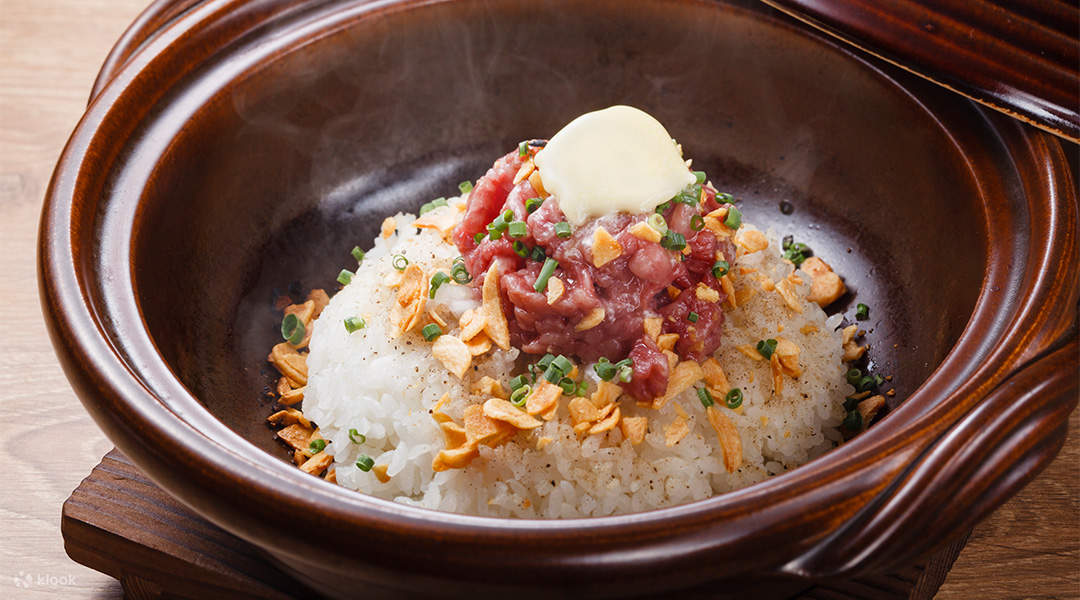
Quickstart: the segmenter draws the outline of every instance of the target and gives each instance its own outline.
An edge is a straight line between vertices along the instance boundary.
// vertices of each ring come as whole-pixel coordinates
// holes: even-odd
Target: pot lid
[[[1080,142],[1080,8],[1071,0],[764,0],[768,4],[827,33],[967,97],[1074,142]]]

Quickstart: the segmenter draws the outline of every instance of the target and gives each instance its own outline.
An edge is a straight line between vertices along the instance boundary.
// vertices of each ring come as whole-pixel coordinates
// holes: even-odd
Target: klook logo
[[[18,575],[11,577],[16,588],[49,587],[74,586],[76,582],[74,575],[65,575],[59,576],[48,574],[38,574],[34,575],[20,571]]]

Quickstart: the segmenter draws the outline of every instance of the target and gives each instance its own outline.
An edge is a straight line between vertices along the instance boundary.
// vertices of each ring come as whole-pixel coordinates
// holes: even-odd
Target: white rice
[[[334,296],[314,326],[308,360],[309,378],[302,410],[331,442],[326,448],[334,455],[339,485],[406,504],[466,514],[529,518],[572,518],[635,512],[685,503],[740,488],[798,466],[832,448],[842,438],[836,429],[843,418],[842,402],[849,387],[845,380],[838,318],[827,320],[824,311],[812,303],[804,303],[801,315],[789,310],[775,292],[763,292],[750,276],[735,276],[736,286],[749,285],[758,290],[746,303],[726,312],[723,343],[716,356],[732,384],[744,392],[742,411],[721,408],[742,435],[743,465],[733,474],[724,469],[722,449],[692,388],[659,410],[643,409],[627,399],[620,404],[624,416],[648,416],[649,434],[637,447],[624,440],[619,429],[581,439],[573,433],[563,398],[558,418],[495,448],[481,447],[480,456],[466,468],[433,473],[432,460],[443,447],[443,436],[428,411],[445,392],[454,400],[443,410],[460,423],[464,406],[486,400],[468,390],[484,374],[505,383],[513,376],[517,350],[492,352],[477,360],[465,379],[460,381],[431,356],[430,344],[416,333],[392,339],[387,315],[397,293],[381,282],[392,271],[392,256],[400,253],[429,272],[438,267],[448,272],[458,250],[434,231],[410,228],[414,216],[398,214],[398,234],[377,240],[348,286]],[[782,393],[774,396],[768,361],[753,361],[735,347],[780,335],[798,344],[804,374],[796,380],[787,377]],[[781,260],[775,238],[768,249],[741,257],[733,267],[752,267],[778,281],[793,268]],[[443,284],[433,302],[456,316],[479,303],[470,287]],[[689,414],[690,434],[672,447],[665,446],[663,427],[676,418],[676,403]],[[372,472],[361,472],[354,463],[362,452],[388,468],[389,481],[381,484]],[[344,318],[362,315],[368,326],[350,335],[343,325]],[[350,428],[367,437],[363,444],[350,443]],[[543,450],[536,449],[540,436],[554,439]],[[802,334],[804,325],[815,325],[817,333]],[[591,367],[584,372],[595,380]]]

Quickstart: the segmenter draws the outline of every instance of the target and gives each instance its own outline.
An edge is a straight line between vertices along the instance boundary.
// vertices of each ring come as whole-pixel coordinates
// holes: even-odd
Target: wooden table
[[[122,594],[118,582],[67,559],[58,527],[61,503],[111,446],[79,404],[60,369],[48,339],[38,303],[35,260],[37,226],[42,198],[58,154],[84,109],[89,88],[107,51],[148,0],[0,0],[0,274],[0,331],[6,332],[0,355],[0,464],[6,465],[0,490],[0,598],[119,598]],[[1075,411],[1070,420],[1070,438],[1058,459],[1029,486],[978,527],[939,593],[939,598],[1080,598],[1080,415]]]

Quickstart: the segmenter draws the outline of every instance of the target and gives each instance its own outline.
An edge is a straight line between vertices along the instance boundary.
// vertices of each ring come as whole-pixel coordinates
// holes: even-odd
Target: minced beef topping
[[[735,249],[731,241],[701,227],[701,217],[720,207],[716,190],[700,182],[658,209],[670,231],[684,236],[686,249],[677,249],[679,244],[663,243],[637,236],[630,230],[654,214],[613,214],[586,221],[566,234],[565,218],[555,197],[533,187],[536,179],[518,174],[544,142],[536,142],[501,157],[473,188],[462,223],[455,229],[453,239],[478,287],[492,263],[498,263],[503,307],[510,329],[511,343],[524,352],[566,354],[590,363],[604,356],[613,362],[629,357],[633,362],[632,381],[623,383],[626,392],[643,401],[663,395],[668,379],[668,361],[655,340],[644,332],[645,318],[663,317],[662,332],[680,335],[674,349],[681,359],[700,361],[711,355],[720,344],[725,294],[712,269],[719,259],[734,265]],[[566,288],[554,302],[535,287],[546,257],[559,261],[554,274]],[[598,267],[592,250],[597,228],[602,228],[616,241],[622,252]],[[489,223],[506,223],[507,210],[513,213],[512,221],[526,223],[525,236],[511,237],[507,231],[497,232],[498,240],[489,234]],[[603,311],[602,321],[582,329],[583,317],[597,313]]]

